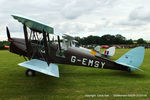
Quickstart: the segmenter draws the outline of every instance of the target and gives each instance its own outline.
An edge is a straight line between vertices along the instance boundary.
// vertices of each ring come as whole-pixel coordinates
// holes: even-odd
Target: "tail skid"
[[[144,47],[137,47],[129,51],[117,60],[116,59],[116,63],[126,66],[128,66],[131,72],[132,71],[133,71],[137,69],[137,70],[144,71],[138,68],[138,67],[142,65],[144,58],[144,54],[145,50],[144,52]]]

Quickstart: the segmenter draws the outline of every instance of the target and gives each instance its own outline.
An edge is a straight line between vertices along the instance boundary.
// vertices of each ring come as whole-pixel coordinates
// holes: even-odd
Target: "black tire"
[[[30,77],[31,76],[35,76],[35,71],[28,69],[25,74],[26,74],[26,76]]]

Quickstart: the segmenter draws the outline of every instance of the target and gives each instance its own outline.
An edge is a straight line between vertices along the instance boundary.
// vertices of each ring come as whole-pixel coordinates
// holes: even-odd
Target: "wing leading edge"
[[[20,22],[28,27],[32,30],[39,32],[41,32],[42,34],[43,31],[50,34],[54,34],[54,29],[51,27],[46,25],[33,20],[23,17],[15,15],[12,15],[12,17]]]

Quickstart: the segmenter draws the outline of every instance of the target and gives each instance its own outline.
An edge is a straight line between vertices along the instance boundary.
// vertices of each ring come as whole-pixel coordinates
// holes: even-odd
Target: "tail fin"
[[[97,46],[93,49],[97,52],[101,52],[100,51],[101,46]]]
[[[137,47],[129,51],[117,60],[116,59],[116,63],[118,63],[122,65],[128,66],[131,72],[132,71],[137,69],[141,71],[143,71],[137,67],[141,66],[142,62],[143,64],[144,56],[144,51],[145,53],[144,47]]]
[[[115,47],[111,47],[109,48],[102,53],[102,54],[108,56],[106,57],[110,57],[114,56],[115,52]]]

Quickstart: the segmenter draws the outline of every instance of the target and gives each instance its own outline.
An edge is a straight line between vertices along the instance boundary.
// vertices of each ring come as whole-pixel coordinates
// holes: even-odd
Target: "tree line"
[[[79,37],[74,37],[76,38],[74,39],[78,41],[80,45],[90,45],[94,44],[99,45],[112,45],[119,44],[117,45],[122,44],[135,44],[133,43],[142,44],[147,44],[147,42],[143,39],[141,38],[135,41],[136,40],[129,39],[129,40],[127,39],[123,36],[119,34],[115,35],[105,34],[107,35],[100,36],[102,37],[98,36],[94,36],[90,35],[91,36],[81,38]],[[9,42],[7,41],[0,41],[0,49],[4,49],[4,46],[9,46]]]
[[[123,36],[119,34],[115,35],[105,34],[107,35],[100,36],[102,37],[98,36],[94,36],[90,35],[91,36],[81,38],[79,37],[75,37],[75,41],[76,40],[80,43],[78,44],[84,45],[88,45],[86,44],[90,45],[94,44],[99,45],[107,45],[122,44],[135,44],[133,43],[142,44],[146,44],[147,42],[143,39],[141,38],[137,40],[127,39]]]

